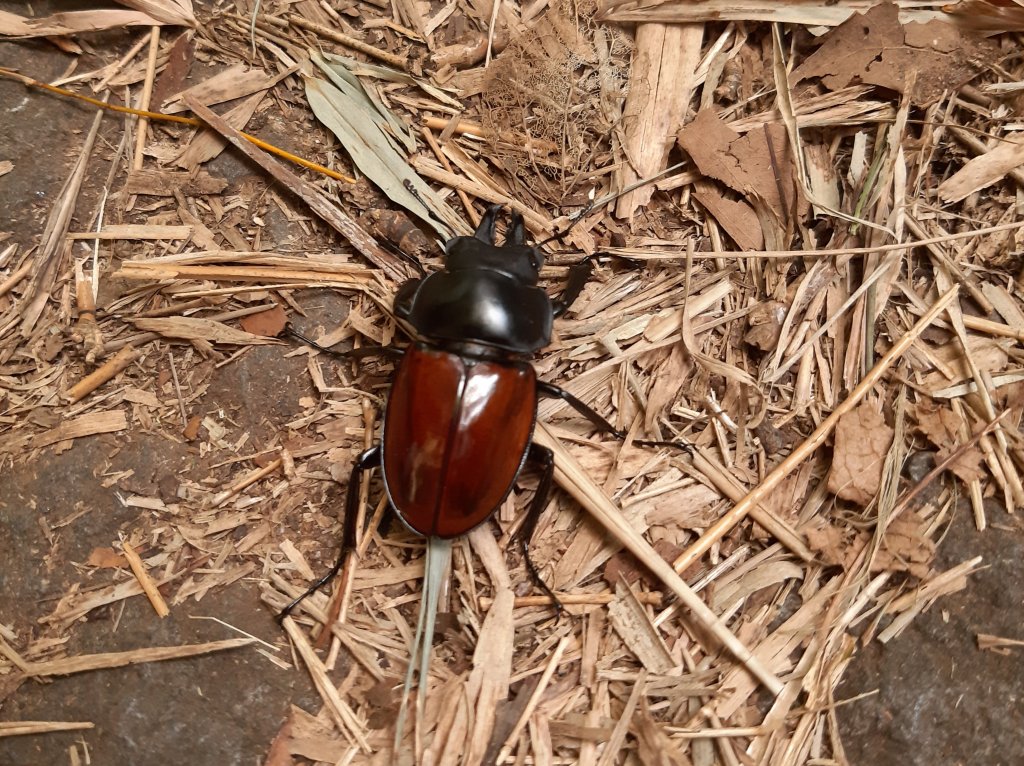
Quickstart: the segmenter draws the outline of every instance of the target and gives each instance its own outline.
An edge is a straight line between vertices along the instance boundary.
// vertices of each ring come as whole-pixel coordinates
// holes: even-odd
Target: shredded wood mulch
[[[569,232],[549,245],[544,281],[556,293],[569,265],[594,252],[608,254],[535,367],[628,433],[625,444],[601,435],[560,401],[541,403],[537,439],[556,451],[558,492],[540,522],[532,553],[568,613],[560,619],[531,583],[514,540],[537,480],[528,471],[492,521],[456,542],[425,699],[402,745],[407,761],[438,763],[844,764],[834,692],[858,646],[893,639],[941,596],[965,588],[980,558],[937,571],[935,552],[958,507],[989,527],[985,498],[998,498],[1009,513],[1024,505],[1022,231],[1024,145],[1018,121],[1024,5],[1011,2],[746,2],[582,2],[245,1],[193,9],[189,0],[124,0],[127,10],[68,13],[38,21],[0,12],[0,34],[49,37],[81,58],[55,86],[158,114],[195,115],[200,125],[98,112],[90,131],[67,139],[76,159],[33,249],[0,241],[0,465],[10,466],[97,434],[142,430],[192,445],[232,478],[178,476],[174,501],[125,493],[124,504],[141,511],[132,533],[80,563],[106,585],[70,590],[29,638],[0,623],[0,677],[24,679],[226,649],[250,640],[77,658],[63,656],[66,636],[96,608],[134,597],[149,598],[155,620],[212,590],[259,577],[268,609],[278,610],[326,569],[341,534],[338,501],[354,455],[375,441],[390,363],[363,362],[362,369],[288,340],[286,321],[338,348],[406,342],[390,301],[415,261],[436,269],[445,239],[470,231],[493,202],[522,213],[534,241]],[[389,763],[423,575],[423,541],[396,527],[378,532],[386,507],[377,481],[362,490],[358,555],[329,592],[308,598],[281,632],[324,700],[317,716],[296,709],[268,750],[268,762]],[[203,400],[213,374],[262,343],[305,361],[309,387],[283,391],[300,414],[258,447]],[[246,153],[265,175],[260,182],[229,184],[213,161],[225,151]],[[131,49],[86,52],[76,39],[96,28],[124,28]],[[0,736],[88,727],[90,723],[28,722],[0,727]],[[309,307],[310,290],[339,294],[349,308],[336,316]],[[102,188],[98,206],[79,205],[84,182]],[[983,648],[1019,646],[1019,639],[978,636]],[[634,440],[676,441],[687,449],[651,448]],[[19,170],[0,153],[0,175]]]

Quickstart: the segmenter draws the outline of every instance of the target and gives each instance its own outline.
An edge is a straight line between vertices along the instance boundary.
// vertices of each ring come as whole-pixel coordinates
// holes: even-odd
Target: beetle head
[[[502,273],[525,285],[536,285],[539,280],[539,273],[544,257],[538,249],[525,243],[525,228],[522,216],[515,212],[511,215],[504,245],[495,245],[496,220],[502,209],[502,205],[494,205],[485,212],[477,229],[472,237],[462,236],[454,238],[447,243],[445,264],[448,271],[474,270],[487,270]]]

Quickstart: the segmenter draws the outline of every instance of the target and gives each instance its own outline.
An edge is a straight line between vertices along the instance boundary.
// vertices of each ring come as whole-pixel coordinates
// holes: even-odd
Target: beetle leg
[[[357,360],[374,356],[382,356],[397,359],[404,355],[405,350],[397,347],[389,346],[368,346],[342,351],[335,350],[322,345],[289,327],[288,334],[316,349],[329,354],[349,359]]]
[[[610,434],[620,439],[626,439],[626,433],[616,428],[606,419],[572,394],[552,384],[542,381],[538,381],[537,385],[539,394],[555,398],[559,398],[585,417],[600,430]],[[688,453],[692,453],[692,448],[685,443],[663,440],[652,440],[634,439],[632,444],[654,447],[671,447],[680,449]]]
[[[554,457],[551,450],[533,442],[529,451],[529,460],[538,464],[541,471],[541,478],[536,492],[519,533],[519,539],[527,570],[532,580],[551,599],[556,612],[560,616],[563,610],[563,606],[555,594],[543,580],[530,557],[530,544],[541,514],[546,506],[550,496],[554,471]]]
[[[500,213],[502,209],[502,205],[496,204],[489,207],[483,215],[474,235],[477,239],[487,244],[493,245],[495,241],[495,236],[497,217]]]
[[[606,419],[572,394],[552,384],[542,381],[538,381],[537,386],[540,394],[554,398],[561,399],[586,418],[600,430],[611,434],[623,440],[627,435],[622,431],[618,430]]]
[[[583,261],[570,267],[567,283],[561,295],[552,304],[554,317],[560,317],[569,309],[573,302],[577,299],[583,288],[592,275],[593,269],[593,257],[588,257]]]
[[[355,459],[347,490],[344,510],[342,544],[338,559],[329,572],[315,582],[302,594],[282,609],[277,618],[279,622],[291,613],[298,604],[321,588],[337,575],[344,565],[349,555],[356,548],[356,526],[359,498],[359,493],[363,471],[379,466],[381,462],[381,447],[377,445],[365,451]]]

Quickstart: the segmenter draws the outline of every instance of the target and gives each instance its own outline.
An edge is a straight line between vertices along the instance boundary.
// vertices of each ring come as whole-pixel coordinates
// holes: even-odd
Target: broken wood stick
[[[97,369],[81,380],[65,392],[64,397],[72,404],[76,403],[124,370],[139,356],[140,351],[131,345],[127,345]]]
[[[157,614],[162,619],[170,614],[170,610],[153,580],[149,575],[138,553],[126,540],[122,545],[122,549],[132,571]]]
[[[256,470],[245,476],[227,489],[215,496],[211,502],[210,508],[216,508],[247,487],[275,471],[283,465],[283,458],[278,458],[264,467]]]

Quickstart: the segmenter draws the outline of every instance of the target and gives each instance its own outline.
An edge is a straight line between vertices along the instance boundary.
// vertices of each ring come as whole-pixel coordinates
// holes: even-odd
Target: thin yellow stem
[[[160,113],[111,104],[36,80],[9,69],[0,67],[0,75],[20,82],[24,84],[87,103],[98,108],[119,113],[124,113],[155,120],[188,125],[194,127],[208,127],[206,123],[198,118]],[[355,179],[293,154],[244,132],[240,132],[241,136],[254,145],[281,158],[339,181],[354,183]]]

